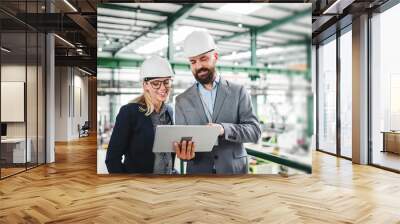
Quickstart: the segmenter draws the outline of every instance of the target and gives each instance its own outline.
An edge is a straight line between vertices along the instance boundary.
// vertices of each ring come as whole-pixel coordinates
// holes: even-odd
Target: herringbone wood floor
[[[57,163],[40,167],[7,179],[0,181],[0,223],[173,223],[344,223],[400,223],[400,175],[368,166],[352,165],[350,161],[340,159],[318,152],[314,153],[313,174],[292,176],[288,178],[277,176],[196,177],[155,177],[133,176],[97,176],[96,171],[96,145],[95,136],[66,144],[57,144],[56,153]]]

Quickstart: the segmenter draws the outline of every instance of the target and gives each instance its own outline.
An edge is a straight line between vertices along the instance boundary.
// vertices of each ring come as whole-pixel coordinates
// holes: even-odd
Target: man
[[[214,41],[208,32],[204,31],[194,31],[185,39],[184,46],[184,51],[190,62],[191,70],[197,82],[183,93],[176,97],[176,113],[175,118],[176,124],[187,125],[210,125],[218,127],[220,131],[218,142],[213,148],[211,152],[196,152],[195,157],[187,162],[187,174],[206,174],[210,173],[225,174],[246,174],[248,171],[248,162],[246,150],[244,148],[243,143],[248,142],[257,142],[260,137],[261,132],[258,120],[253,111],[250,96],[244,86],[225,80],[221,76],[217,74],[215,67],[218,59],[218,53]]]

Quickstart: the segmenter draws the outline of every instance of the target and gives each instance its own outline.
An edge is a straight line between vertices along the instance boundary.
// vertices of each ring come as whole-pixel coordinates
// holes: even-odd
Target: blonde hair
[[[139,107],[139,111],[144,112],[145,112],[145,116],[148,116],[152,114],[155,109],[154,104],[153,106],[152,100],[150,94],[146,91],[144,91],[140,96],[130,101],[130,103],[136,103],[142,105],[140,106]],[[168,101],[169,95],[171,93],[168,93],[167,100],[165,101]]]
[[[151,96],[145,91],[143,94],[136,98],[130,101],[130,103],[135,103],[140,104],[139,109],[141,112],[145,112],[145,116],[149,116],[155,109],[151,99]]]

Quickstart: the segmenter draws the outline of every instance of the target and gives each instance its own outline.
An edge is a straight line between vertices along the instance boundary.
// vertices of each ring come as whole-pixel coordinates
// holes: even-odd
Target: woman
[[[174,171],[173,166],[175,153],[152,153],[156,125],[173,125],[173,116],[172,107],[165,103],[169,96],[171,89],[173,73],[172,69],[167,60],[157,56],[153,56],[143,62],[140,71],[140,78],[142,82],[143,94],[126,105],[122,106],[117,116],[116,121],[109,144],[106,157],[106,163],[109,173],[145,173],[170,174]],[[195,146],[192,142],[182,142],[182,144],[176,143],[174,146],[177,157],[184,160],[193,159]],[[121,160],[124,155],[124,161]]]

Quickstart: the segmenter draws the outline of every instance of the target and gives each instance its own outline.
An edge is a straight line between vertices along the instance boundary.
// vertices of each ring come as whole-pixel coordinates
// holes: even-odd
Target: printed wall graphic
[[[97,170],[98,174],[133,173],[183,175],[284,174],[311,173],[311,137],[313,133],[313,100],[311,88],[311,3],[193,3],[188,4],[168,3],[104,3],[97,6],[98,65],[98,145]]]

